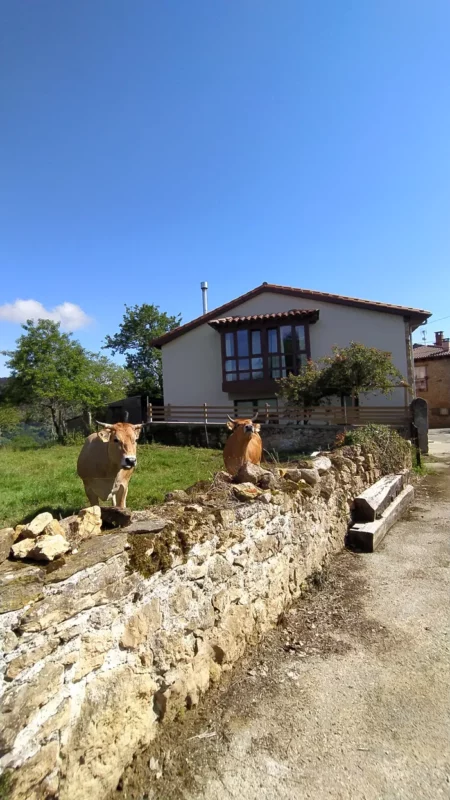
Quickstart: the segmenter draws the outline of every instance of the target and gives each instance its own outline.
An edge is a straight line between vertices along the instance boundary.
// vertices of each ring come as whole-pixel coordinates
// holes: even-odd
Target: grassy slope
[[[80,446],[55,447],[26,451],[3,449],[0,464],[0,527],[16,524],[44,510],[49,510],[57,516],[67,516],[88,503],[82,483],[76,473],[76,463]],[[214,472],[223,467],[222,452],[195,448],[179,448],[154,445],[139,446],[138,455],[139,465],[131,480],[127,503],[131,509],[141,509],[162,500],[165,493],[177,488],[185,488],[197,481],[211,478]]]

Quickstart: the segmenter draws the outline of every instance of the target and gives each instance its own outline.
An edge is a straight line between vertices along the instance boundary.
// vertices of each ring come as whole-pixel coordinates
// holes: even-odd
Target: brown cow
[[[97,505],[99,498],[104,501],[111,499],[114,506],[125,508],[129,482],[137,463],[136,452],[136,446],[142,426],[125,423],[116,423],[112,425],[98,422],[104,428],[97,433],[91,434],[85,441],[77,462],[77,471],[84,484],[85,491],[91,505]]]
[[[260,428],[260,424],[254,424],[258,414],[252,419],[233,419],[229,416],[227,426],[232,432],[227,441],[223,452],[225,468],[230,475],[235,476],[243,464],[249,462],[259,465],[261,461],[262,453],[262,441],[259,434]]]

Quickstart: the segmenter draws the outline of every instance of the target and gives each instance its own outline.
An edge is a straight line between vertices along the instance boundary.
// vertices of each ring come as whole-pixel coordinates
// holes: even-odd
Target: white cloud
[[[48,311],[39,301],[30,299],[28,300],[17,299],[14,303],[0,306],[0,320],[16,323],[23,323],[30,319],[34,320],[43,319],[49,319],[61,323],[61,327],[65,330],[72,331],[88,326],[91,321],[90,317],[77,305],[69,302],[65,302]]]

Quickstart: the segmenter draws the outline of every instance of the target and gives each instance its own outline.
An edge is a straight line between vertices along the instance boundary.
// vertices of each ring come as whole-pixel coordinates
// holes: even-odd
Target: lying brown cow
[[[230,475],[235,476],[243,464],[249,462],[259,465],[261,461],[262,453],[262,441],[259,434],[260,428],[260,424],[254,424],[258,414],[252,419],[233,419],[229,416],[227,426],[232,432],[227,441],[223,452],[225,468]]]
[[[85,491],[91,505],[98,505],[99,498],[104,501],[111,499],[114,506],[125,508],[129,482],[137,463],[136,452],[136,446],[142,426],[125,423],[116,423],[112,425],[98,422],[104,428],[97,433],[91,434],[85,441],[77,462],[77,471],[84,484]]]

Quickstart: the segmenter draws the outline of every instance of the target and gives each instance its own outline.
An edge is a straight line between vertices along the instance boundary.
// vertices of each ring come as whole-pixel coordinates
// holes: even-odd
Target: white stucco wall
[[[388,351],[392,354],[392,361],[407,378],[407,355],[405,341],[405,325],[403,316],[298,298],[285,295],[267,292],[233,308],[226,315],[237,315],[271,313],[298,308],[319,309],[320,314],[318,322],[310,326],[311,357],[315,360],[329,354],[334,345],[347,346],[352,340]],[[200,405],[205,402],[212,405],[229,405],[232,396],[222,391],[222,372],[220,335],[206,323],[163,346],[162,351],[165,404],[180,405]],[[362,403],[368,405],[388,405],[400,406],[404,404],[404,389],[396,389],[391,397],[369,397],[361,398]]]

